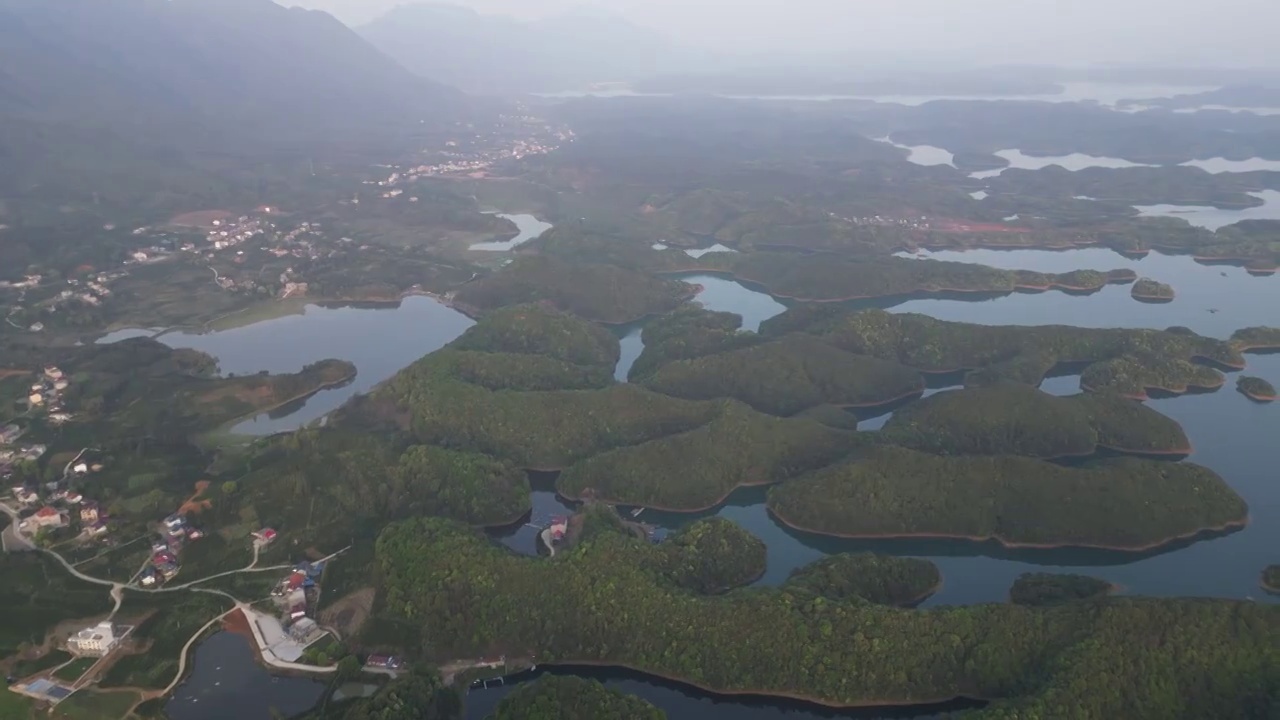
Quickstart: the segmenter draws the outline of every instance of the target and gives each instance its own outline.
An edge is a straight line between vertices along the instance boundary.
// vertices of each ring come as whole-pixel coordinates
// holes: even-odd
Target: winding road
[[[256,568],[262,547],[256,540],[253,545],[253,560],[244,568],[223,572],[176,586],[159,588],[141,588],[129,583],[122,583],[88,575],[80,571],[57,552],[33,545],[17,531],[19,513],[6,503],[0,503],[0,509],[12,519],[10,526],[5,529],[5,548],[12,541],[27,549],[53,557],[73,576],[88,583],[109,587],[109,594],[113,601],[113,609],[107,619],[114,617],[122,605],[126,589],[138,592],[159,594],[188,590],[216,595],[232,601],[233,607],[211,619],[190,637],[180,652],[178,669],[173,680],[158,696],[168,695],[181,681],[185,672],[188,654],[193,644],[213,625],[235,611],[240,611],[244,614],[260,650],[260,655],[265,663],[276,668],[323,674],[335,672],[337,666],[321,667],[280,660],[269,652],[267,642],[256,622],[256,613],[250,605],[221,590],[195,587],[196,585],[239,573],[276,571],[292,569],[292,563]],[[349,550],[348,546],[317,562],[327,562]]]

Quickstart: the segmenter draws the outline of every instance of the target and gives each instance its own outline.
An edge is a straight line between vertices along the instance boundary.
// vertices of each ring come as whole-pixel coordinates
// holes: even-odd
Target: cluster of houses
[[[321,631],[317,623],[311,616],[311,609],[317,606],[319,589],[318,581],[323,572],[325,563],[321,562],[302,562],[295,566],[293,570],[280,581],[272,591],[272,596],[281,614],[281,624],[287,631],[291,639],[304,645],[312,640]]]
[[[64,394],[71,384],[70,378],[57,366],[47,366],[31,386],[28,398],[28,405],[30,410],[45,410],[48,420],[54,424],[60,424],[72,419],[72,415],[64,408]]]
[[[190,525],[185,515],[175,513],[164,519],[159,525],[159,534],[152,541],[150,561],[138,576],[138,583],[144,587],[152,587],[171,580],[177,575],[180,569],[178,554],[185,543],[198,540],[204,537],[204,531]]]

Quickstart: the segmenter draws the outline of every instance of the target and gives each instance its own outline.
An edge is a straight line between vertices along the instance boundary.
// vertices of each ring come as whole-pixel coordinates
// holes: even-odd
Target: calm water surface
[[[1215,231],[1225,226],[1245,220],[1271,220],[1280,219],[1280,191],[1271,190],[1248,193],[1262,200],[1264,204],[1256,207],[1241,209],[1221,209],[1210,206],[1198,206],[1163,204],[1135,207],[1142,216],[1182,218],[1192,225]]]
[[[1052,166],[1059,166],[1072,172],[1095,167],[1112,169],[1150,166],[1122,159],[1078,153],[1062,156],[1029,156],[1016,149],[998,151],[993,154],[1008,161],[1009,167],[971,173],[970,177],[977,179],[984,179],[998,176],[1009,168],[1036,170]]]
[[[309,363],[328,358],[347,360],[357,365],[357,375],[353,382],[342,387],[321,391],[304,401],[245,421],[234,427],[233,432],[249,435],[265,435],[297,429],[333,411],[355,394],[366,392],[421,357],[446,345],[475,322],[432,298],[411,295],[395,307],[323,307],[309,304],[301,314],[286,316],[238,328],[209,333],[167,332],[155,338],[174,348],[190,348],[208,353],[217,358],[221,372],[241,375],[261,372],[296,373]],[[113,342],[149,332],[124,331],[104,337],[100,342]]]
[[[540,236],[546,231],[552,228],[552,224],[544,222],[529,214],[509,214],[495,213],[497,217],[511,221],[517,226],[518,234],[513,238],[507,241],[499,241],[474,244],[470,246],[470,250],[487,251],[508,251]]]
[[[270,720],[275,717],[290,717],[310,709],[318,702],[326,686],[323,682],[300,678],[274,676],[256,662],[248,638],[229,632],[219,632],[202,642],[194,651],[194,663],[190,676],[176,688],[163,711],[172,720],[224,720],[231,717],[240,720]]]
[[[1196,449],[1190,460],[1215,469],[1249,502],[1252,523],[1243,531],[1141,554],[1075,550],[1010,551],[993,544],[941,541],[856,541],[835,539],[791,531],[772,519],[764,507],[763,489],[737,491],[725,506],[699,516],[645,511],[641,519],[672,530],[710,513],[741,524],[767,543],[770,563],[762,584],[783,583],[793,569],[832,553],[870,550],[926,558],[940,565],[945,586],[926,606],[1001,601],[1019,573],[1040,570],[1087,573],[1118,583],[1134,594],[1246,597],[1277,603],[1258,588],[1259,571],[1274,561],[1275,548],[1280,547],[1280,485],[1273,476],[1280,454],[1273,440],[1280,431],[1280,405],[1257,405],[1235,392],[1233,374],[1219,392],[1152,401],[1148,404],[1182,424]],[[1154,305],[1133,301],[1126,286],[1112,286],[1092,296],[1078,297],[1055,293],[1008,296],[986,301],[914,300],[890,308],[894,312],[917,312],[948,320],[993,324],[1163,328],[1180,324],[1206,335],[1225,338],[1241,326],[1280,323],[1280,278],[1252,277],[1239,268],[1202,266],[1186,258],[1154,254],[1143,260],[1130,260],[1107,250],[1091,249],[1067,252],[1032,251],[935,253],[930,257],[1052,272],[1088,267],[1110,269],[1127,267],[1173,285],[1180,295],[1172,304]],[[718,289],[718,309],[732,310],[736,300],[742,307],[756,307],[762,294],[733,282]],[[1247,372],[1280,383],[1280,355],[1250,355]],[[1058,394],[1079,393],[1078,376],[1046,379],[1044,390]],[[875,430],[887,419],[887,415],[862,421],[860,429]]]

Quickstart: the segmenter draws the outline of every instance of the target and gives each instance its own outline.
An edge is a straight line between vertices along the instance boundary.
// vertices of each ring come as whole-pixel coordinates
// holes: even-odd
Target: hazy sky
[[[536,17],[578,5],[611,9],[684,43],[720,49],[862,51],[936,60],[959,59],[988,63],[1052,62],[1076,64],[1145,61],[1238,65],[1280,65],[1280,53],[1271,36],[1280,19],[1280,2],[1273,0],[957,0],[458,0],[454,3],[484,12]],[[278,0],[282,2],[327,10],[349,24],[361,24],[406,0]]]

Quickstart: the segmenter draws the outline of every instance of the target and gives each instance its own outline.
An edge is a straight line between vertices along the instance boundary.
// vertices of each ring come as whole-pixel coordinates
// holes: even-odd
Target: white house
[[[109,621],[102,621],[93,627],[84,629],[69,638],[68,643],[69,649],[80,654],[101,656],[106,654],[115,648],[119,641],[115,634],[115,629]]]

